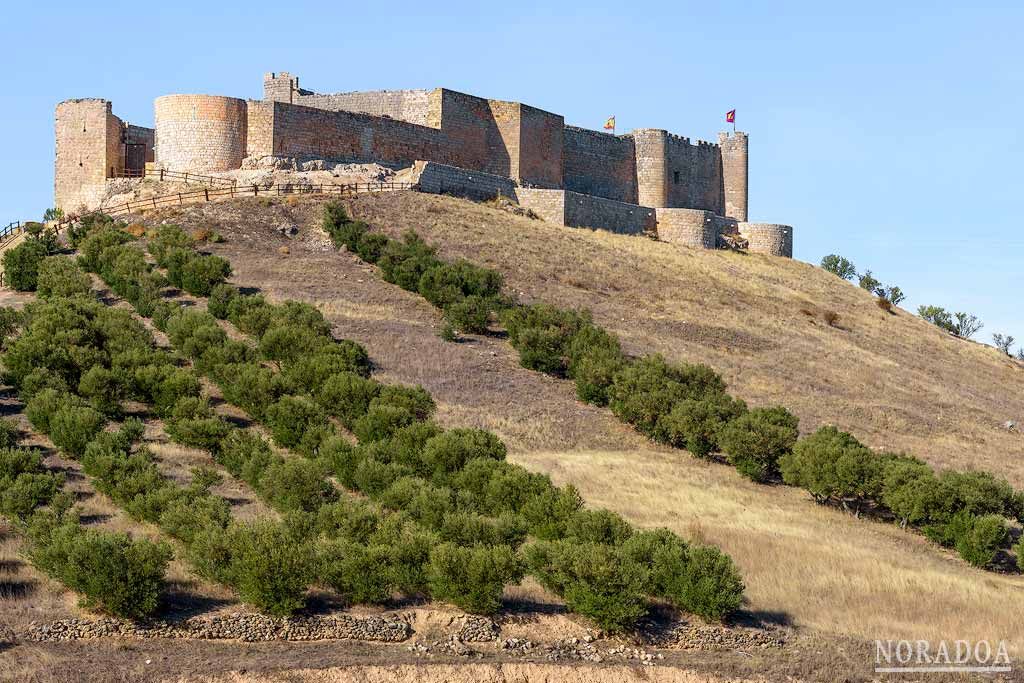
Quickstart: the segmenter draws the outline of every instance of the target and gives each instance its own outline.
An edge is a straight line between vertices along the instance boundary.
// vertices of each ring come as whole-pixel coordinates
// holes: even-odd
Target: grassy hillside
[[[1024,643],[1024,628],[1006,604],[1024,593],[1022,578],[977,570],[922,538],[888,524],[860,520],[814,503],[799,489],[751,484],[731,469],[651,444],[602,409],[576,401],[572,384],[520,368],[511,347],[500,337],[473,337],[458,345],[439,340],[440,313],[420,297],[383,282],[374,269],[353,256],[335,252],[319,227],[322,202],[305,199],[287,202],[245,200],[194,207],[147,216],[147,222],[169,221],[221,231],[228,241],[209,247],[232,261],[238,286],[259,288],[273,300],[293,298],[317,303],[334,325],[336,334],[365,344],[381,378],[424,385],[439,402],[438,418],[446,426],[479,426],[495,430],[509,443],[511,460],[577,485],[590,504],[610,507],[641,526],[663,526],[719,545],[738,561],[747,583],[751,619],[789,623],[823,633],[861,638],[989,638]],[[1024,415],[1022,367],[987,347],[951,338],[904,311],[884,314],[866,293],[807,264],[766,257],[688,250],[647,240],[562,228],[456,199],[402,193],[358,198],[350,211],[393,237],[412,227],[441,248],[441,256],[467,258],[499,269],[519,298],[591,308],[597,322],[619,334],[631,353],[663,352],[669,359],[706,362],[724,374],[735,394],[752,404],[783,403],[800,415],[803,432],[829,422],[849,430],[872,447],[907,450],[938,466],[979,467],[1003,474],[1019,487],[1024,483],[1021,436],[1000,430],[1001,422]],[[276,230],[283,225],[298,226],[298,236],[286,239]],[[824,323],[827,310],[840,315],[835,327]]]

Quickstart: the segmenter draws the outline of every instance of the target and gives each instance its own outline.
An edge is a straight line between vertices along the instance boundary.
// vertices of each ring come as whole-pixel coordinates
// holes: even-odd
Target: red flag
[[[610,116],[607,120],[604,125],[604,129],[609,130],[615,130],[615,116]]]
[[[736,109],[728,111],[725,118],[728,123],[735,123],[736,113]]]

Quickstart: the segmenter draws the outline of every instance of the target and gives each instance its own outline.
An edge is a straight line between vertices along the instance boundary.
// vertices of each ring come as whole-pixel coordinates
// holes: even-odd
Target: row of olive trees
[[[867,270],[862,274],[858,274],[855,265],[846,258],[836,254],[829,254],[822,259],[821,267],[845,280],[851,281],[856,278],[860,287],[878,296],[880,300],[885,301],[892,305],[898,305],[906,298],[900,287],[894,285],[884,286],[873,274],[871,270]]]

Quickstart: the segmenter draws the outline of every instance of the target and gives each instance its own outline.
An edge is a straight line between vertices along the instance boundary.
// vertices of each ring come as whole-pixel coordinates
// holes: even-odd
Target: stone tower
[[[748,221],[748,135],[742,131],[731,134],[722,131],[719,135],[719,144],[721,149],[724,204],[724,215],[739,221]]]
[[[660,129],[637,129],[632,132],[635,146],[637,187],[637,203],[642,206],[657,208],[668,206],[668,131]]]

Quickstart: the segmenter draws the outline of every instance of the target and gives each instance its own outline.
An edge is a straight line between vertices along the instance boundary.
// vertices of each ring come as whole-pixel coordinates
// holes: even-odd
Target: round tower
[[[719,144],[721,149],[724,198],[724,215],[739,221],[746,221],[748,217],[748,173],[749,169],[748,154],[748,135],[743,132],[736,132],[732,134],[721,132],[719,136]]]
[[[666,130],[656,129],[637,129],[632,132],[635,146],[638,199],[637,203],[642,206],[657,208],[668,206],[668,167],[667,154],[668,134]]]
[[[239,169],[246,151],[247,105],[243,99],[204,95],[167,95],[155,100],[155,159],[157,164],[169,170],[196,172],[213,172]]]

